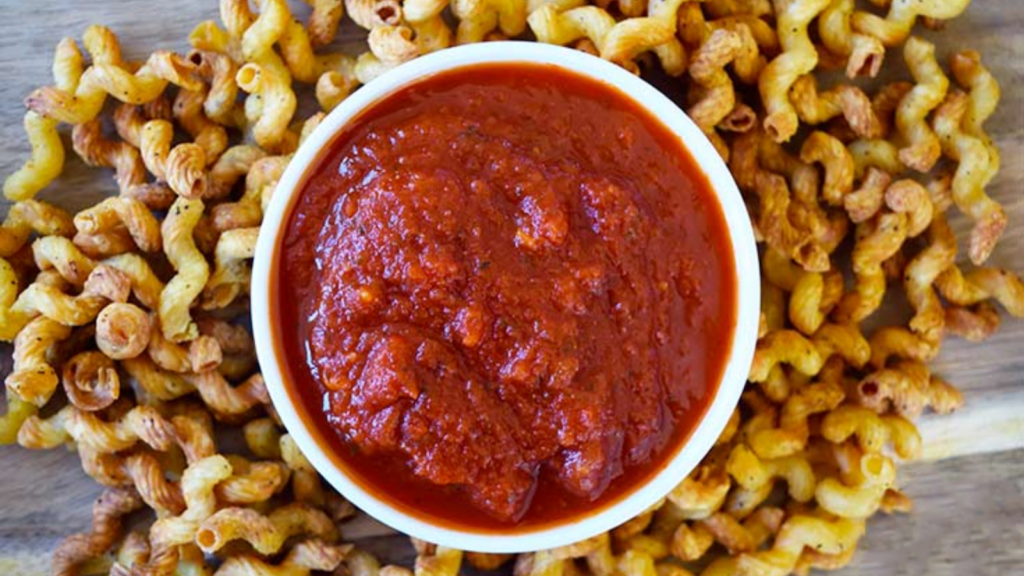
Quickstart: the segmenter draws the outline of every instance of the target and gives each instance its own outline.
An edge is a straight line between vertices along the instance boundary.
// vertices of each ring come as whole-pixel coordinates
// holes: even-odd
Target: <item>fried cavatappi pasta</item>
[[[96,345],[104,354],[112,359],[118,360],[136,357],[145,350],[149,343],[152,328],[148,314],[140,308],[132,304],[115,302],[108,305],[101,311],[96,320]]]
[[[250,99],[257,95],[263,103],[258,114],[250,115],[248,105],[245,113],[252,124],[253,135],[257,143],[265,149],[277,149],[284,144],[288,127],[297,106],[295,96],[290,85],[290,81],[279,66],[271,63],[272,59],[266,59],[259,62],[250,62],[241,67],[235,77],[239,87],[250,95]]]
[[[899,158],[906,165],[920,172],[929,172],[941,155],[941,148],[939,139],[926,121],[928,114],[942,102],[950,82],[935,58],[935,45],[916,37],[911,37],[904,46],[904,58],[909,69],[916,82],[915,86],[901,100],[896,112],[895,124],[900,136],[906,141],[906,146],[900,149]]]
[[[79,567],[91,559],[96,558],[108,552],[119,540],[122,527],[122,518],[142,507],[144,503],[133,488],[107,488],[99,497],[93,505],[92,512],[92,524],[89,532],[74,534],[64,539],[53,551],[53,565],[50,573],[55,576],[76,576],[79,572]]]
[[[197,250],[193,236],[193,231],[202,215],[204,206],[201,200],[189,200],[180,197],[171,207],[162,225],[164,250],[177,273],[163,289],[159,299],[159,311],[160,324],[164,337],[173,342],[189,341],[198,335],[198,330],[191,318],[189,309],[192,303],[201,292],[209,276],[209,267],[204,256]]]
[[[62,380],[63,388],[71,404],[82,411],[94,412],[108,407],[120,397],[120,380],[113,361],[103,354],[95,351],[86,351],[78,354],[66,361],[63,367]]]
[[[976,222],[971,232],[968,254],[973,263],[980,265],[987,259],[1006,226],[1007,218],[1003,207],[985,194],[985,187],[993,177],[995,170],[991,163],[992,158],[983,139],[968,134],[960,129],[969,104],[969,97],[962,92],[954,91],[946,96],[945,101],[936,109],[933,119],[933,126],[946,156],[958,163],[952,182],[952,197],[958,208]]]
[[[832,0],[831,4],[822,12],[818,20],[818,30],[823,45],[833,55],[847,58],[845,71],[848,78],[863,76],[875,77],[880,70],[883,62],[885,49],[881,41],[876,37],[854,32],[851,25],[852,16],[855,6],[855,0]]]
[[[63,170],[64,160],[64,149],[57,129],[58,121],[29,110],[24,117],[24,127],[32,149],[31,155],[22,168],[12,174],[5,179],[3,188],[5,197],[9,200],[16,201],[29,199],[56,179]]]
[[[840,84],[825,92],[819,92],[816,77],[812,74],[807,74],[798,78],[793,84],[789,94],[789,98],[801,122],[813,125],[821,124],[841,115],[846,121],[853,133],[862,138],[875,138],[881,136],[882,128],[868,97],[860,88],[847,84]]]
[[[892,0],[887,16],[884,18],[868,12],[853,12],[852,25],[855,30],[878,39],[886,46],[895,46],[907,39],[918,17],[942,20],[948,20],[959,16],[967,7],[971,0]]]
[[[240,539],[246,541],[260,554],[272,554],[277,552],[288,538],[299,535],[305,535],[333,540],[337,539],[337,530],[331,520],[322,511],[300,503],[293,503],[276,509],[265,515],[250,508],[232,507],[221,509],[203,521],[197,530],[195,540],[203,551],[209,553],[217,551],[233,540]]]
[[[255,254],[256,241],[259,233],[258,227],[227,230],[220,235],[215,251],[215,268],[203,290],[203,309],[212,310],[226,307],[241,293],[248,291],[248,279],[251,273],[248,262]]]
[[[55,391],[59,381],[57,373],[47,361],[47,354],[54,345],[69,337],[72,329],[44,316],[40,316],[28,323],[18,334],[14,341],[13,370],[5,379],[5,384],[8,390],[22,400],[40,407],[46,404]]]
[[[789,99],[789,90],[799,77],[814,70],[818,61],[817,52],[808,35],[807,29],[812,20],[828,6],[830,0],[775,0],[777,27],[783,52],[767,64],[758,81],[759,90],[766,112],[764,127],[769,136],[778,143],[788,141],[796,132],[799,121],[797,114]]]

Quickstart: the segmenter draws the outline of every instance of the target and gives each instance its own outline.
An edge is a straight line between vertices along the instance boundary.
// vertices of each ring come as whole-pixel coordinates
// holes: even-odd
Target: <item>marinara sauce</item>
[[[413,514],[450,525],[479,530],[519,530],[589,514],[622,497],[662,468],[681,446],[705,412],[723,372],[735,326],[736,278],[724,217],[707,180],[677,137],[630,99],[607,85],[552,67],[527,64],[487,64],[430,76],[376,103],[339,134],[308,173],[279,240],[274,296],[278,344],[291,392],[318,427],[339,464],[370,491]]]

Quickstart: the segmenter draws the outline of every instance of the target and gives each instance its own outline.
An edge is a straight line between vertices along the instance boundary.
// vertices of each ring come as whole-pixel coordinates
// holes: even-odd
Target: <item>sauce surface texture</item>
[[[308,174],[281,236],[274,293],[278,345],[291,391],[328,440],[330,451],[366,488],[420,517],[478,530],[520,529],[587,515],[620,498],[662,468],[686,440],[706,410],[725,367],[735,325],[736,279],[724,216],[704,175],[674,134],[616,89],[555,68],[524,64],[493,64],[460,69],[428,78],[373,105],[334,140]]]

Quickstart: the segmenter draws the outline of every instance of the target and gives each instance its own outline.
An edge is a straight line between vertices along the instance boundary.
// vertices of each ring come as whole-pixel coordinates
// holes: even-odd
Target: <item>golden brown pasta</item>
[[[203,150],[206,163],[211,164],[215,162],[228,145],[228,136],[224,127],[206,116],[204,109],[205,102],[208,98],[208,91],[205,86],[200,90],[191,90],[181,89],[176,96],[173,105],[173,117],[193,139],[195,144]]]
[[[214,576],[309,576],[312,571],[331,571],[338,567],[351,549],[351,545],[333,545],[316,538],[297,543],[279,564],[275,566],[256,556],[245,554],[233,556],[223,563],[217,570]]]
[[[142,507],[143,501],[133,488],[114,488],[104,490],[94,504],[92,510],[92,524],[89,532],[73,534],[64,539],[54,550],[51,572],[54,576],[76,576],[79,572],[79,567],[89,560],[103,555],[113,547],[120,536],[122,525],[122,518]]]
[[[5,386],[20,399],[40,407],[47,403],[57,388],[58,378],[56,371],[47,361],[47,352],[57,343],[67,338],[71,332],[70,328],[42,315],[28,323],[18,334],[14,341],[13,370],[5,379]]]
[[[96,342],[99,349],[110,358],[117,359],[133,358],[143,352],[149,344],[150,334],[152,330],[149,316],[141,309],[131,304],[114,302],[105,307],[98,316],[96,322]]]
[[[63,169],[64,159],[64,149],[57,129],[58,121],[31,110],[26,113],[24,120],[24,128],[32,149],[31,156],[20,169],[5,178],[3,189],[6,198],[13,201],[28,200],[58,177]]]
[[[812,74],[806,74],[795,80],[789,93],[789,98],[800,120],[805,123],[815,125],[826,122],[841,115],[849,125],[854,134],[862,138],[876,138],[882,135],[882,127],[867,96],[860,88],[847,84],[840,84],[825,92],[819,92],[816,77]]]
[[[251,272],[247,261],[254,256],[256,243],[259,232],[257,227],[226,230],[219,238],[215,252],[215,268],[204,289],[202,308],[209,310],[222,308],[228,305],[241,293],[248,291],[249,279]]]
[[[886,46],[895,46],[906,40],[919,16],[935,19],[946,20],[957,17],[966,9],[971,0],[893,0],[889,5],[889,12],[885,18],[866,12],[855,12],[852,17],[852,27],[859,32],[877,38]]]
[[[196,247],[193,237],[193,231],[203,212],[203,201],[180,198],[171,208],[162,225],[164,250],[177,273],[161,292],[158,312],[164,337],[173,342],[179,342],[194,339],[198,334],[198,330],[190,315],[189,308],[194,299],[200,294],[209,276],[209,268],[205,259]]]
[[[886,213],[857,226],[857,237],[853,252],[853,268],[856,279],[855,291],[844,295],[835,312],[836,318],[843,321],[859,322],[876,310],[881,303],[885,291],[886,283],[881,264],[898,250],[907,237],[907,217],[903,214]]]
[[[926,122],[927,115],[942,102],[950,83],[935,58],[935,46],[921,38],[911,37],[904,46],[904,58],[916,83],[909,93],[901,100],[896,112],[895,123],[900,136],[907,142],[906,146],[900,149],[899,158],[907,166],[921,172],[929,172],[941,155],[940,140]]]
[[[91,120],[98,115],[108,94],[126,103],[142,104],[157,98],[169,83],[188,89],[200,89],[201,81],[193,75],[194,64],[179,55],[165,51],[156,51],[149,58],[134,74],[116,64],[96,62],[86,70],[74,92],[65,91],[55,87],[43,87],[32,92],[25,101],[28,108],[43,116],[65,123],[78,124]]]
[[[955,305],[966,306],[973,305],[991,298],[1000,303],[1010,315],[1019,318],[1024,316],[1024,283],[1018,275],[1003,269],[988,267],[976,268],[965,274],[953,264],[936,278],[936,286],[945,298]]]
[[[94,351],[86,351],[75,355],[64,363],[62,374],[63,389],[70,403],[79,410],[92,412],[106,408],[115,402],[120,396],[120,380],[113,361],[101,353]]]
[[[767,115],[763,123],[767,134],[778,143],[788,141],[797,130],[798,116],[789,99],[789,90],[799,77],[812,71],[817,64],[818,55],[808,36],[807,29],[811,21],[828,6],[829,0],[775,0],[779,39],[783,50],[781,54],[769,62],[758,81],[759,89]]]
[[[5,258],[10,257],[23,248],[33,232],[43,236],[70,236],[74,234],[74,226],[71,216],[63,210],[50,204],[34,200],[26,200],[11,205],[7,215],[0,227],[0,257]]]
[[[217,416],[227,418],[241,416],[260,404],[269,404],[270,400],[262,376],[258,374],[251,376],[238,386],[232,387],[218,371],[209,371],[198,374],[185,374],[182,378],[198,391],[204,402]]]
[[[821,13],[818,22],[819,35],[825,48],[834,55],[846,58],[846,74],[848,78],[863,76],[875,77],[881,68],[884,57],[885,49],[881,41],[873,36],[857,33],[852,30],[851,21],[855,5],[855,0],[832,0],[831,4]]]
[[[254,163],[267,156],[260,148],[250,145],[237,145],[229,148],[218,158],[210,170],[207,197],[213,199],[220,199],[229,195],[236,182],[247,175]]]
[[[104,200],[92,207],[77,213],[74,219],[77,230],[84,234],[100,234],[123,225],[139,249],[145,252],[153,252],[159,250],[161,246],[160,226],[156,219],[143,202],[129,197],[113,197]]]
[[[294,503],[275,509],[265,516],[250,508],[232,507],[221,509],[203,521],[196,532],[195,541],[206,553],[216,552],[230,542],[237,539],[246,541],[260,554],[272,554],[277,552],[288,538],[299,535],[306,535],[333,540],[337,538],[337,530],[332,521],[320,510],[298,503]]]
[[[946,96],[945,100],[935,112],[933,120],[934,129],[941,143],[943,152],[958,163],[952,182],[952,197],[959,209],[970,217],[975,223],[971,233],[968,253],[972,262],[980,265],[988,258],[1006,227],[1007,217],[1002,206],[987,195],[984,189],[994,176],[996,168],[991,163],[992,158],[983,139],[967,134],[960,128],[969,104],[969,97],[962,92],[954,91]]]
[[[251,95],[249,100],[257,96],[262,103],[257,114],[251,114],[247,104],[246,115],[252,125],[254,139],[262,148],[274,150],[286,145],[286,131],[297,106],[295,95],[290,86],[290,81],[283,66],[277,66],[271,58],[257,62],[250,62],[240,68],[235,78],[240,88]]]
[[[802,161],[810,164],[821,163],[825,173],[821,195],[831,206],[839,206],[844,204],[845,198],[853,189],[855,167],[853,159],[846,147],[838,140],[824,132],[816,131],[809,135],[802,145],[800,156]]]

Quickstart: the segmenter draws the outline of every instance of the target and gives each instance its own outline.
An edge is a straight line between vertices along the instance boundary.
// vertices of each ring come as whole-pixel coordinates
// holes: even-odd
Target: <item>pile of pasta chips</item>
[[[220,1],[220,21],[201,22],[191,33],[189,53],[158,51],[142,62],[125,60],[115,33],[98,25],[58,45],[53,60],[53,82],[26,97],[25,129],[33,151],[23,167],[4,181],[4,195],[13,202],[0,230],[0,338],[14,343],[14,370],[5,379],[8,409],[0,421],[0,441],[37,450],[73,445],[87,474],[104,486],[89,530],[69,537],[54,550],[53,574],[251,574],[454,575],[466,566],[525,575],[779,575],[840,568],[850,562],[872,514],[908,512],[912,501],[897,488],[897,465],[921,454],[921,439],[912,420],[926,410],[944,414],[962,405],[958,390],[928,369],[944,338],[986,339],[1005,315],[1024,316],[1024,287],[1016,273],[985,265],[1007,224],[1005,210],[985,193],[1000,167],[999,151],[983,127],[999,101],[999,86],[976,51],[958,50],[944,63],[917,33],[963,14],[969,0],[873,0],[865,12],[852,0],[575,1],[571,0],[314,0],[307,23],[294,18],[284,0]],[[609,533],[567,547],[516,556],[472,553],[416,542],[416,567],[381,566],[373,556],[341,541],[338,524],[356,512],[315,473],[272,411],[245,324],[251,260],[263,211],[293,151],[313,126],[355,88],[405,61],[449,45],[526,37],[585,50],[641,74],[658,68],[687,89],[686,110],[728,163],[746,199],[759,241],[763,298],[759,342],[743,400],[708,457],[659,504]],[[70,131],[72,151],[88,164],[113,173],[117,193],[74,215],[33,197],[59,177],[67,152],[60,134]],[[368,31],[366,50],[356,57],[326,50],[344,19]],[[908,324],[889,325],[875,316],[888,291],[902,289],[914,312]],[[123,534],[123,517],[146,507],[157,517],[148,528]],[[304,119],[296,116],[296,91],[312,92],[323,111]],[[224,452],[221,431],[240,427],[247,444],[243,453]],[[958,240],[947,221],[957,211],[972,221],[970,233]],[[891,67],[907,77],[868,91],[872,77]],[[846,79],[823,89],[818,76],[833,70]],[[850,259],[834,256],[841,245],[852,246]],[[961,243],[969,264],[956,263]]]

